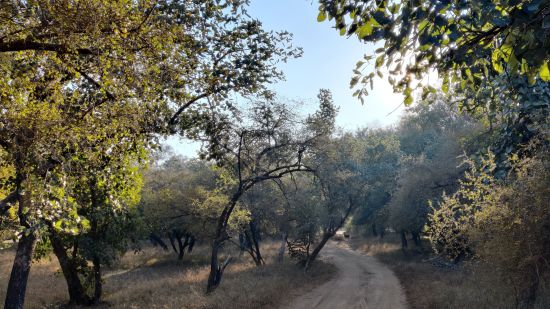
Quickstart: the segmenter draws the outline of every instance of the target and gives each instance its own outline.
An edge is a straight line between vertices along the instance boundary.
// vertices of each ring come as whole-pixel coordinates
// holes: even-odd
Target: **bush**
[[[516,291],[519,307],[530,307],[536,302],[538,291],[549,274],[550,264],[550,186],[548,151],[542,151],[536,156],[520,160],[513,158],[514,168],[505,180],[499,180],[492,176],[496,166],[494,157],[491,153],[484,159],[479,167],[468,160],[471,168],[457,193],[443,198],[430,217],[428,235],[436,252],[456,260],[468,256],[479,259],[493,266],[495,271],[505,279],[511,281]]]

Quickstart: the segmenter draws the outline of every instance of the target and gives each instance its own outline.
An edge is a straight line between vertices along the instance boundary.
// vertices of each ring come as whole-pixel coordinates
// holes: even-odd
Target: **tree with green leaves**
[[[59,220],[54,222],[49,221],[45,223],[50,242],[54,253],[57,257],[67,284],[71,304],[82,305],[99,304],[102,294],[102,284],[101,269],[102,265],[110,265],[132,245],[136,245],[139,238],[140,222],[137,211],[142,183],[140,168],[145,162],[147,153],[146,146],[147,140],[130,139],[120,136],[107,143],[93,145],[103,149],[102,153],[109,153],[110,155],[97,156],[95,152],[83,153],[73,156],[72,161],[65,163],[70,166],[70,173],[67,173],[65,194],[75,199],[77,214],[88,222],[88,226],[80,232],[72,231],[68,233],[66,228],[67,222]]]
[[[389,222],[394,229],[402,234],[402,246],[407,247],[406,235],[410,232],[416,245],[420,245],[419,236],[423,230],[430,210],[429,201],[437,201],[443,192],[451,193],[456,190],[465,170],[460,165],[460,157],[466,153],[472,154],[478,151],[478,145],[472,141],[478,136],[481,125],[473,118],[467,115],[459,113],[447,103],[445,96],[441,95],[430,95],[428,99],[411,108],[403,117],[398,127],[396,133],[399,139],[401,154],[397,171],[397,181],[388,205],[389,215]]]
[[[505,179],[496,178],[493,173],[497,166],[494,154],[490,153],[479,162],[467,159],[468,170],[456,193],[444,196],[434,207],[433,213],[429,216],[428,235],[433,247],[437,253],[454,260],[476,259],[481,263],[487,263],[503,281],[508,279],[516,292],[516,307],[521,308],[537,308],[537,300],[544,290],[543,282],[550,272],[550,268],[547,262],[550,257],[548,228],[550,224],[549,199],[549,184],[548,146],[542,146],[544,150],[529,158],[513,157],[514,167]],[[540,150],[541,146],[531,145]]]
[[[389,1],[385,0],[354,0],[350,1],[320,0],[318,21],[331,20],[341,35],[356,36],[361,42],[384,43],[372,56],[366,56],[365,61],[375,58],[374,71],[364,76],[360,70],[366,66],[364,60],[358,63],[351,85],[371,83],[376,75],[383,76],[382,68],[386,67],[389,81],[395,90],[404,93],[406,105],[412,104],[414,89],[421,88],[423,96],[436,90],[426,77],[435,70],[442,82],[444,92],[452,88],[457,88],[464,92],[478,93],[484,89],[487,81],[504,74],[512,78],[526,77],[531,85],[541,81],[550,82],[550,4],[547,0],[465,1],[438,0],[434,1],[410,0]],[[360,97],[367,93],[366,88],[361,88],[355,94]],[[415,85],[415,79],[421,81]]]
[[[86,152],[109,156],[109,152],[102,153],[93,145],[89,148],[81,148],[80,142],[87,139],[96,140],[100,145],[102,133],[111,138],[122,130],[132,136],[145,136],[152,142],[156,134],[174,132],[196,134],[191,129],[208,120],[206,111],[213,105],[231,109],[231,105],[223,104],[231,93],[270,95],[265,86],[283,75],[275,67],[275,62],[300,55],[299,49],[283,47],[290,39],[290,34],[265,32],[258,21],[250,18],[246,12],[247,1],[232,0],[190,1],[107,1],[47,0],[9,1],[0,4],[0,69],[2,77],[0,81],[0,146],[2,150],[2,165],[15,172],[5,180],[9,192],[0,202],[2,215],[16,208],[18,248],[5,303],[6,308],[22,308],[27,280],[35,244],[44,222],[57,223],[58,217],[47,218],[52,209],[62,208],[61,217],[75,225],[69,229],[78,231],[79,222],[86,222],[75,215],[77,207],[68,196],[56,197],[54,188],[67,185],[62,180],[71,157]],[[116,133],[109,133],[111,126],[103,127],[103,119],[115,120]]]
[[[335,113],[328,110],[331,105],[329,91],[320,91],[320,109],[311,117],[309,122],[314,121],[320,123],[316,130],[312,130],[298,121],[297,117],[287,105],[270,100],[256,102],[238,123],[230,123],[225,115],[217,113],[217,119],[224,124],[225,129],[219,132],[215,138],[210,140],[208,147],[210,155],[215,155],[219,164],[227,170],[227,176],[233,181],[228,181],[226,190],[229,197],[228,203],[223,207],[218,219],[215,237],[212,243],[210,275],[208,281],[207,292],[211,292],[219,285],[225,268],[228,264],[229,260],[222,264],[218,260],[219,251],[221,247],[230,237],[228,233],[228,223],[235,208],[245,193],[261,182],[279,179],[295,173],[312,172],[311,168],[306,165],[304,160],[310,147],[324,136],[331,133],[326,128],[326,124],[334,123]]]
[[[219,285],[225,268],[228,264],[229,260],[222,264],[218,260],[218,253],[223,243],[229,239],[228,230],[228,223],[233,212],[243,194],[260,182],[283,177],[288,174],[311,170],[302,163],[302,155],[306,149],[307,141],[296,140],[294,128],[292,128],[293,114],[283,105],[278,105],[271,102],[265,102],[252,108],[250,118],[232,126],[225,133],[223,142],[213,146],[224,152],[223,158],[220,164],[228,168],[228,176],[235,181],[229,182],[228,193],[230,197],[228,202],[223,208],[219,216],[215,236],[212,245],[211,268],[206,292],[211,292]]]
[[[364,203],[360,204],[354,213],[352,223],[358,227],[364,226],[369,228],[374,236],[380,235],[382,236],[387,225],[387,216],[384,208],[389,201],[392,193],[395,189],[399,161],[401,154],[400,143],[396,130],[392,128],[390,129],[364,129],[360,130],[354,134],[354,138],[359,145],[359,151],[363,154],[359,160],[359,168],[362,174],[362,181],[370,184],[366,189],[366,199]]]
[[[194,240],[199,239],[208,242],[212,237],[214,229],[217,208],[206,207],[213,204],[207,202],[208,198],[213,198],[212,193],[217,187],[221,171],[211,164],[198,160],[190,160],[174,155],[155,163],[145,171],[145,180],[139,209],[146,227],[147,233],[157,240],[167,236],[179,260],[183,259],[185,251],[192,250]]]
[[[318,193],[317,203],[319,226],[321,235],[311,252],[307,254],[303,262],[306,271],[308,270],[326,244],[346,222],[353,213],[365,200],[368,184],[362,177],[363,175],[360,165],[362,154],[352,135],[345,135],[340,137],[336,137],[314,148],[310,163],[315,171],[313,181]]]

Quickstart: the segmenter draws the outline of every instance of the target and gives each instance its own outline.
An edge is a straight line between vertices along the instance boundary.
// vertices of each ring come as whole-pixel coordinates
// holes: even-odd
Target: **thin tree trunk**
[[[100,259],[98,255],[94,255],[92,262],[93,262],[94,282],[94,296],[93,303],[95,304],[99,304],[101,300],[102,292],[102,285],[101,266]]]
[[[401,239],[402,249],[405,250],[408,246],[407,237],[406,239],[406,234],[405,230],[402,230],[401,233]]]
[[[243,232],[241,231],[239,234],[239,247],[240,251],[239,256],[242,256],[246,250],[247,245],[246,242],[246,237],[245,237]]]
[[[277,262],[282,263],[284,260],[284,255],[286,250],[286,246],[288,235],[285,233],[284,233],[281,239],[281,244],[279,248],[277,258]]]
[[[320,252],[324,246],[328,241],[335,233],[333,232],[325,232],[320,242],[308,257],[306,261],[304,270],[307,271]]]
[[[412,236],[414,242],[416,247],[420,247],[421,246],[420,237],[418,232],[411,232]]]
[[[90,297],[86,293],[78,274],[77,266],[74,259],[71,259],[67,254],[66,249],[58,235],[56,235],[54,231],[50,231],[50,239],[54,253],[58,260],[63,274],[66,281],[70,299],[68,303],[78,305],[90,305],[92,301]]]
[[[330,238],[332,238],[341,227],[342,227],[349,216],[353,208],[354,204],[350,195],[349,200],[349,205],[344,216],[342,218],[337,226],[333,227],[329,226],[323,234],[321,241],[315,248],[311,254],[308,254],[308,258],[307,258],[304,270],[307,271],[310,267],[312,263],[316,258],[319,253]],[[309,252],[309,247],[308,250]]]
[[[178,250],[179,248],[178,256],[178,260],[182,260],[184,255],[184,246],[182,242],[182,240],[183,236],[178,233],[176,235],[176,239],[178,243]]]
[[[155,246],[159,245],[160,246],[164,249],[162,250],[168,250],[168,248],[166,244],[162,240],[159,236],[153,233],[152,232],[149,236],[149,238],[152,244]]]
[[[32,259],[37,240],[37,236],[28,223],[26,216],[23,212],[23,209],[31,206],[30,197],[28,194],[21,194],[21,189],[20,187],[24,176],[20,174],[17,174],[17,187],[18,215],[20,223],[23,226],[27,229],[21,236],[19,240],[7,288],[4,308],[9,309],[19,309],[23,308],[29,274],[32,264]]]
[[[219,240],[215,239],[212,243],[210,272],[207,285],[207,293],[211,292],[218,286],[221,281],[221,277],[222,275],[218,260],[218,251],[221,244]]]
[[[168,233],[169,240],[173,249],[176,254],[178,254],[178,251],[175,245],[174,235],[172,235],[176,233],[173,231],[172,231]]]
[[[249,223],[251,231],[252,241],[255,247],[256,255],[258,262],[258,266],[264,265],[265,263],[261,254],[259,242],[260,242],[260,238],[259,231],[257,230],[255,222],[252,221]]]
[[[98,217],[97,213],[99,209],[100,205],[97,195],[96,189],[97,187],[97,182],[95,178],[93,178],[90,184],[91,197],[92,207],[92,218],[91,231],[90,235],[95,243],[99,242],[100,236],[100,232],[98,226]],[[94,292],[92,302],[95,304],[99,304],[101,300],[102,292],[101,262],[99,255],[95,252],[92,257],[93,270],[94,288]]]
[[[192,235],[190,235],[189,238],[188,250],[186,251],[189,253],[191,253],[194,247],[196,240],[196,238]]]
[[[256,251],[256,247],[253,242],[249,232],[245,231],[244,233],[246,237],[248,245],[247,251],[252,258],[256,266],[261,266],[263,262],[262,258],[261,260],[261,255]]]
[[[179,234],[178,241],[179,251],[178,260],[183,260],[185,250],[189,243],[189,235],[184,236],[185,238],[185,240],[182,245],[182,238]]]
[[[226,228],[228,223],[229,217],[239,199],[244,192],[243,188],[240,187],[232,197],[228,205],[223,210],[218,220],[215,237],[212,243],[211,258],[209,278],[208,279],[206,292],[209,293],[215,290],[220,283],[225,267],[231,262],[229,257],[223,265],[219,265],[218,256],[220,247],[228,237]]]
[[[536,302],[540,281],[539,275],[537,273],[536,269],[526,269],[524,273],[524,281],[519,290],[519,297],[518,295],[519,304],[518,308],[523,309],[527,309],[534,308]]]
[[[32,261],[32,257],[37,239],[35,233],[31,233],[28,235],[23,234],[18,243],[16,254],[12,268],[7,290],[4,308],[7,309],[22,309],[24,304],[26,290],[28,278],[30,272]]]
[[[372,225],[372,233],[374,237],[377,237],[378,235],[376,227],[376,225],[374,222]]]

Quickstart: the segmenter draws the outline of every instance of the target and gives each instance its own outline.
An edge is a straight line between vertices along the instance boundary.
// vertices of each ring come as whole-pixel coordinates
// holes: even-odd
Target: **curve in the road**
[[[340,308],[403,309],[407,308],[404,292],[397,278],[391,270],[373,257],[351,250],[347,244],[343,243],[329,242],[322,251],[324,259],[338,267],[338,273],[335,278],[308,293],[297,298],[285,309],[335,309]]]

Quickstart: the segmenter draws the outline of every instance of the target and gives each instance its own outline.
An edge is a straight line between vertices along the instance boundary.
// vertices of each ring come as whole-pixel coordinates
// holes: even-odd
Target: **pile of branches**
[[[300,264],[304,264],[308,259],[310,255],[310,247],[312,243],[312,238],[307,235],[302,237],[301,237],[291,241],[287,241],[287,245],[289,254],[291,258],[297,260]]]

